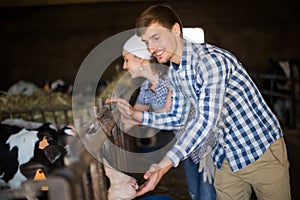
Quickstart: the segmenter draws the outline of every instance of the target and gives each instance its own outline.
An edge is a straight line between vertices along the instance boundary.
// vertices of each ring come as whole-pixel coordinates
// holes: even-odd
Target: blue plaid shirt
[[[140,92],[136,101],[136,103],[143,105],[150,105],[150,106],[154,111],[162,109],[166,106],[165,105],[169,89],[170,86],[166,76],[159,78],[159,82],[156,88],[155,87],[155,91],[150,90],[151,84],[148,80],[145,80],[141,86]]]
[[[221,168],[224,159],[227,158],[232,170],[237,171],[257,160],[275,140],[283,136],[283,134],[278,121],[265,102],[257,88],[241,64],[234,55],[227,51],[208,44],[196,44],[185,41],[180,65],[172,64],[168,74],[172,90],[172,107],[170,112],[166,113],[161,113],[143,112],[142,124],[162,129],[180,129],[184,124],[188,116],[189,111],[192,104],[196,109],[196,113],[194,118],[187,123],[186,130],[166,155],[173,163],[175,167],[179,164],[179,161],[184,159],[196,148],[202,145],[206,139],[210,134],[214,134],[218,141],[212,152],[213,159],[217,168]]]

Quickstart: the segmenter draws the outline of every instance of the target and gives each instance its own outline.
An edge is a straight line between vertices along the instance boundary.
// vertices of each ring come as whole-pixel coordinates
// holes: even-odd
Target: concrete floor
[[[144,196],[165,195],[170,197],[175,200],[186,200],[190,199],[185,179],[184,171],[182,165],[178,165],[180,167],[174,168],[167,173],[163,178],[159,184],[154,191],[148,193]],[[285,139],[287,147],[290,164],[290,179],[292,200],[296,200],[300,199],[300,170],[299,172],[300,166],[300,159],[299,155],[300,151],[300,131],[291,131],[285,130]],[[256,199],[255,196],[251,199]]]
[[[285,134],[285,139],[287,147],[289,160],[290,162],[290,176],[291,182],[290,180],[291,188],[292,200],[299,200],[300,198],[300,189],[299,191],[300,185],[300,170],[299,172],[300,166],[300,159],[299,155],[300,151],[300,130],[296,131],[286,131]]]

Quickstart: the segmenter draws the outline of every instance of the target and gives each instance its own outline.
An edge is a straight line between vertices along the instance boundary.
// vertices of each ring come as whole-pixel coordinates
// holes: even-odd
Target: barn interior
[[[195,28],[201,28],[204,33],[204,41],[217,46],[231,51],[238,57],[257,85],[271,109],[275,112],[284,130],[290,164],[290,178],[292,199],[300,199],[300,176],[299,172],[300,162],[297,155],[300,151],[300,84],[300,28],[299,24],[300,18],[300,2],[290,0],[282,1],[277,0],[227,1],[216,0],[206,1],[202,0],[196,1],[188,0],[184,1],[174,0],[170,1],[118,0],[2,0],[0,4],[0,55],[1,59],[0,88],[0,119],[13,118],[21,118],[32,121],[50,121],[46,116],[51,115],[51,123],[60,124],[76,123],[72,121],[73,115],[69,112],[72,108],[72,87],[77,86],[77,91],[84,91],[84,95],[97,94],[108,97],[107,89],[123,71],[122,66],[121,52],[110,47],[123,40],[135,26],[135,19],[144,9],[153,4],[160,3],[166,3],[172,6],[181,17],[184,27]],[[175,199],[188,199],[188,192],[184,177],[182,165],[168,173],[157,189],[147,195],[166,195]],[[40,93],[30,96],[12,94],[12,86],[22,81],[29,82],[40,89]],[[82,76],[83,71],[90,57],[100,49],[104,50],[103,54],[99,55],[98,74],[89,71]],[[50,94],[51,84],[60,79],[64,86],[63,90]],[[146,144],[138,144],[142,151],[157,147],[157,143],[151,141]],[[80,85],[80,81],[87,81],[90,85]],[[120,39],[119,34],[124,34]],[[170,141],[167,136],[165,140]]]

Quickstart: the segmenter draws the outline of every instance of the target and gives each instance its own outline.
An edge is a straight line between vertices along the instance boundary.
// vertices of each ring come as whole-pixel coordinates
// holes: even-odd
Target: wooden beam
[[[142,0],[1,0],[0,3],[0,8],[19,7],[41,6],[58,5],[75,4],[94,3],[105,3],[124,2],[148,2],[150,1]],[[158,1],[156,0],[150,0],[151,1]]]

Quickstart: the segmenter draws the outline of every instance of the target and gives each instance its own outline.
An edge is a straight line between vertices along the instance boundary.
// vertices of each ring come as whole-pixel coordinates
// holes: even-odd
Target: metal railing
[[[251,73],[250,75],[256,84],[261,93],[269,106],[274,112],[274,107],[276,103],[280,100],[282,101],[289,102],[282,112],[289,112],[288,118],[290,118],[280,122],[285,128],[298,129],[300,128],[300,120],[297,119],[300,117],[300,87],[300,77],[291,77],[291,78],[274,74],[262,73]],[[290,84],[289,90],[278,90],[276,84],[281,81],[285,81]]]
[[[48,122],[52,121],[55,124],[68,124],[72,123],[72,107],[70,106],[60,106],[62,107],[41,108],[24,109],[4,110],[0,110],[0,114],[1,118],[5,119],[8,118],[21,118],[25,120],[43,122]]]

